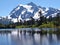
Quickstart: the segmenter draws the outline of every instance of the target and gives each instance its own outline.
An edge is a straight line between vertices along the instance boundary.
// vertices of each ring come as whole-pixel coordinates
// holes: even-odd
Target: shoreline
[[[10,33],[14,31],[18,31],[16,32],[20,33],[18,32],[23,33],[21,32],[27,33],[36,34],[34,33],[41,34],[48,34],[46,33],[53,34],[60,34],[60,28],[59,28],[56,30],[43,30],[42,28],[39,30],[19,30],[19,28],[16,29],[18,30],[13,29],[15,30],[11,29],[7,30],[9,29],[2,30],[4,29],[0,30],[0,33]]]

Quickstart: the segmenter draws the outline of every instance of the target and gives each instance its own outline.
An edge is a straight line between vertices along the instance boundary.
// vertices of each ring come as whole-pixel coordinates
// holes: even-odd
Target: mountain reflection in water
[[[16,34],[6,33],[8,34],[4,33],[6,34],[0,34],[0,45],[60,45],[60,35],[54,34],[48,34],[44,35],[36,34],[32,35],[28,34],[24,35],[25,34]]]

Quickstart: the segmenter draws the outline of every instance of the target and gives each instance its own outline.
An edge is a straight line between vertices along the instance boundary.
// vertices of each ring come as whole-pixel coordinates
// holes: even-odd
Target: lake
[[[18,32],[14,31],[11,33],[0,33],[0,45],[60,45],[60,34],[56,35],[58,34],[43,34],[43,35],[35,33],[36,34],[32,35],[28,33],[27,32],[25,36],[22,32],[22,34],[20,33],[16,33]],[[13,29],[0,29],[3,30],[15,30]],[[22,29],[14,29],[17,30],[24,30]],[[28,27],[27,31],[29,29],[30,30]],[[37,29],[36,27],[35,30]],[[39,29],[38,28],[38,30],[39,30]]]

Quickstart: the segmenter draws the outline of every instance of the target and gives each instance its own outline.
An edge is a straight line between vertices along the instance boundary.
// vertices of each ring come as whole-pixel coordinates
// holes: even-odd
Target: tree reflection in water
[[[58,34],[44,34],[42,35],[38,33],[34,33],[33,35],[30,33],[26,32],[26,34],[21,33],[23,34],[21,34],[20,32],[17,34],[13,34],[9,33],[5,34],[4,32],[4,34],[0,34],[0,45],[60,45],[60,35]]]

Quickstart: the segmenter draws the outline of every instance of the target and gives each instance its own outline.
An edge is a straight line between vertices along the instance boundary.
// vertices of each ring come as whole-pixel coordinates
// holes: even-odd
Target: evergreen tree
[[[55,24],[56,26],[60,26],[60,13],[57,13],[56,17],[55,18]]]
[[[32,16],[31,19],[31,25],[35,24],[35,20]]]
[[[44,16],[42,15],[42,11],[40,9],[39,14],[40,20],[38,22],[38,27],[40,24],[41,26],[44,20]]]
[[[48,21],[51,22],[52,20],[52,16],[49,16],[49,17]]]

